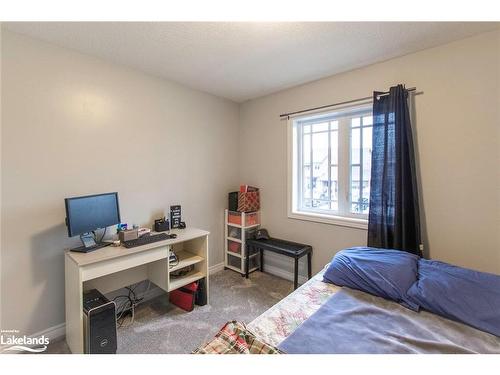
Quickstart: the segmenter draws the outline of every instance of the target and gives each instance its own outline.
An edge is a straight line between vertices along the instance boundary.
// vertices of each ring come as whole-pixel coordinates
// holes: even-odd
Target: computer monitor
[[[68,198],[65,199],[66,215],[66,223],[68,230],[68,236],[73,237],[79,235],[83,243],[85,248],[95,247],[96,243],[93,240],[93,235],[87,235],[99,229],[104,228],[120,223],[120,218],[118,198],[118,192],[109,193]]]

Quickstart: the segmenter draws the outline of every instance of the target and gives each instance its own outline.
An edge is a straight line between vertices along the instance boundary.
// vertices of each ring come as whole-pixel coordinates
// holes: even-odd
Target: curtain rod
[[[288,113],[282,114],[278,117],[282,118],[285,117],[289,118],[292,115],[308,112],[317,110],[324,109],[331,107],[348,104],[363,101],[368,100],[373,98],[373,96],[367,96],[369,97],[360,98],[342,102],[334,103],[335,104],[326,105],[318,107],[306,109]],[[416,87],[412,87],[407,89],[405,90],[409,92],[417,90],[416,89]],[[378,95],[380,96],[384,96],[389,95],[389,92],[385,92]]]

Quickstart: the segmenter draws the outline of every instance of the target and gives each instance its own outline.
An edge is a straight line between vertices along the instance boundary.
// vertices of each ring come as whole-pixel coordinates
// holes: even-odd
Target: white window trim
[[[287,212],[288,218],[292,219],[308,221],[353,228],[367,230],[368,228],[368,219],[344,216],[338,216],[326,214],[322,214],[317,212],[311,212],[299,211],[295,209],[293,197],[294,182],[296,178],[293,163],[293,124],[294,118],[290,116],[287,121]]]

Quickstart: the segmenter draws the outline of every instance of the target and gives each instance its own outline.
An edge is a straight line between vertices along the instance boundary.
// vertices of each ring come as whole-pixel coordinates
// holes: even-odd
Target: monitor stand
[[[92,233],[86,233],[79,236],[83,244],[84,245],[76,248],[70,249],[71,250],[69,251],[86,253],[111,245],[111,243],[106,242],[96,243],[94,236]]]

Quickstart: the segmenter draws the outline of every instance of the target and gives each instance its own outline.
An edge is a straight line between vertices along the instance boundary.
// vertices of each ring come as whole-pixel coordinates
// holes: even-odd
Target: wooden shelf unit
[[[260,211],[248,213],[230,211],[226,209],[225,212],[225,235],[224,239],[225,247],[225,268],[233,270],[245,276],[246,256],[246,240],[251,232],[257,230],[260,226]],[[249,273],[259,269],[259,260],[258,253],[250,254],[250,262]],[[240,216],[239,220],[241,224],[229,221],[230,217],[234,219],[238,215]],[[232,247],[238,250],[236,252],[231,250]],[[250,215],[252,220],[248,220]]]

